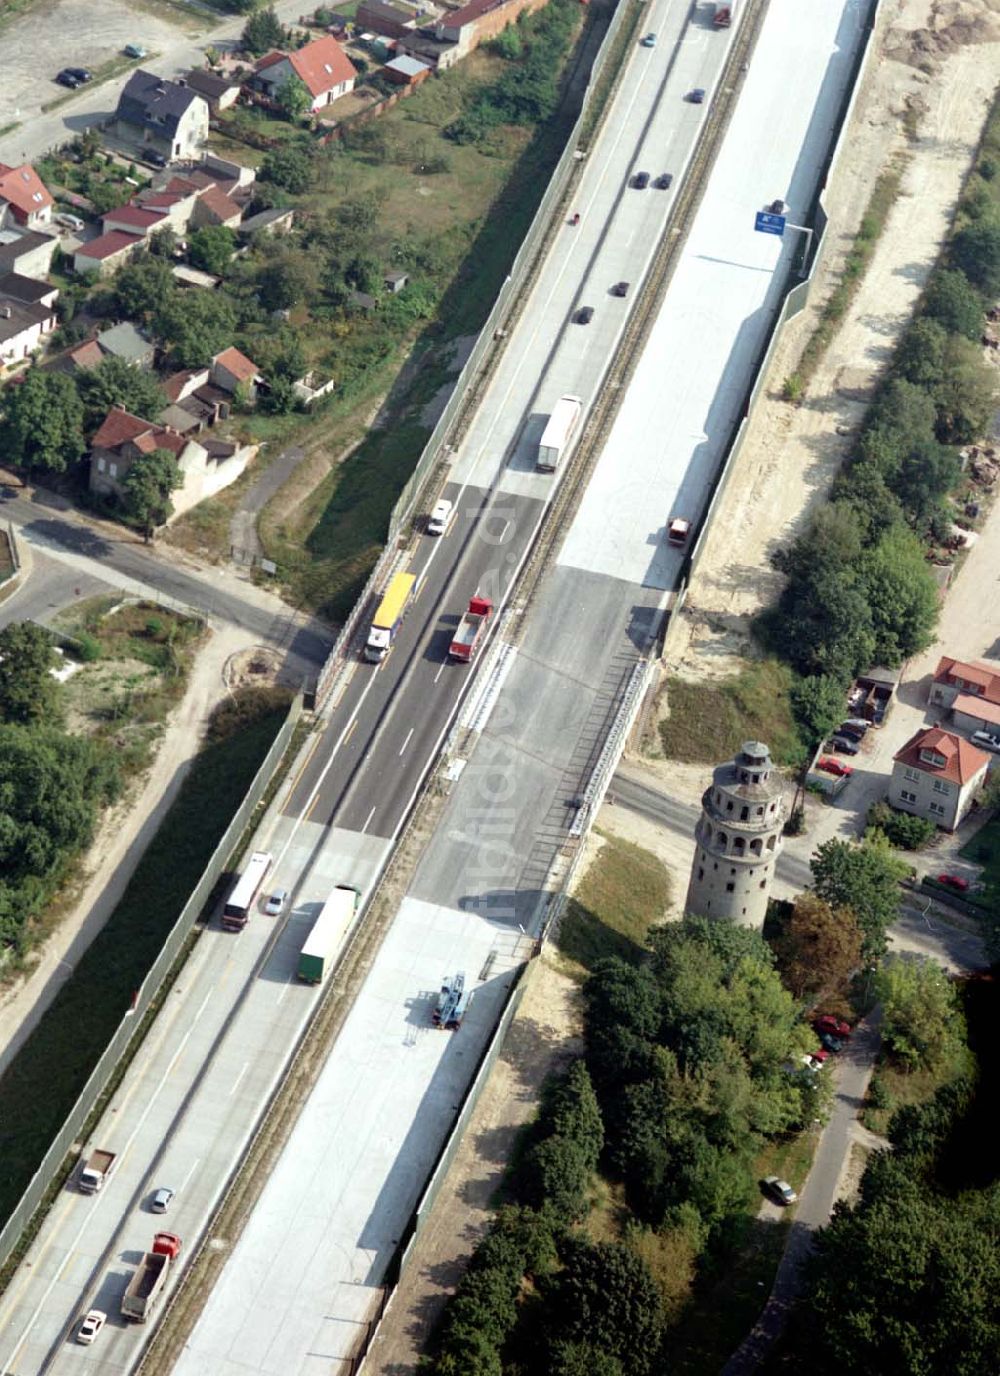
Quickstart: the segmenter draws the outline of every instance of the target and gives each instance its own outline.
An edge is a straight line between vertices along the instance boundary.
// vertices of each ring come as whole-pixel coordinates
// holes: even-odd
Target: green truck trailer
[[[336,959],[344,938],[354,919],[359,901],[359,891],[351,886],[339,885],[331,893],[322,908],[301,951],[298,966],[298,976],[304,981],[320,985],[325,980]]]

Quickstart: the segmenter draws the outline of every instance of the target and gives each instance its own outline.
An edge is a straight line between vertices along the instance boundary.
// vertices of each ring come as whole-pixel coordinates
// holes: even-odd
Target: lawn
[[[666,866],[655,856],[638,845],[598,831],[603,843],[568,903],[556,939],[560,952],[586,973],[598,959],[613,955],[636,963],[644,957],[649,929],[662,919],[670,900],[670,877]]]
[[[767,744],[777,764],[801,764],[804,751],[793,719],[789,697],[793,672],[776,660],[764,660],[747,665],[739,674],[725,680],[692,682],[672,676],[667,682],[666,697],[670,715],[658,724],[662,749],[667,758],[693,763],[717,763],[733,756],[747,739],[757,739]]]
[[[959,853],[962,858],[983,866],[983,881],[993,886],[1000,886],[1000,812],[998,812],[979,830],[972,836]]]
[[[109,921],[78,962],[73,973],[0,1080],[0,1120],[4,1125],[4,1169],[0,1185],[0,1220],[8,1217],[119,1023],[223,834],[285,717],[286,706],[273,708],[226,739],[210,744],[198,755],[178,796],[145,853]]]

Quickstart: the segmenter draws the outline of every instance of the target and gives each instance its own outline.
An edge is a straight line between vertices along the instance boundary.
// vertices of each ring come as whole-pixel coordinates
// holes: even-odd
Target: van
[[[454,504],[446,499],[440,499],[435,505],[427,521],[426,529],[428,534],[437,536],[444,533],[451,519]]]
[[[56,221],[60,226],[78,233],[83,231],[85,227],[84,221],[76,216],[68,213],[64,213],[56,216]]]

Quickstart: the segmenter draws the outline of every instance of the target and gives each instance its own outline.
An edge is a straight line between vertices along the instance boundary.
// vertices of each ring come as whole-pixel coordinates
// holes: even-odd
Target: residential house
[[[411,56],[404,54],[394,58],[384,65],[384,73],[391,81],[398,85],[414,88],[423,82],[431,73],[432,69],[430,64]]]
[[[210,380],[210,369],[204,368],[178,372],[167,379],[163,385],[169,403],[157,418],[160,424],[169,426],[182,434],[199,433],[230,417],[232,395],[214,386]]]
[[[355,23],[360,31],[373,33],[390,38],[401,38],[409,33],[413,24],[413,11],[401,5],[393,4],[391,0],[361,0],[355,15]]]
[[[155,344],[145,333],[131,322],[126,320],[96,335],[96,342],[104,355],[120,358],[134,366],[146,370],[152,369],[155,357]]]
[[[114,230],[84,244],[73,253],[73,271],[81,275],[95,271],[100,278],[109,276],[130,259],[145,242],[143,236]]]
[[[274,235],[288,232],[293,226],[295,214],[294,208],[273,207],[259,212],[243,220],[238,231],[241,239],[250,239],[255,233]]]
[[[56,288],[21,277],[17,274],[7,274],[0,281],[0,371],[24,361],[40,348],[57,326],[55,302],[59,292]]]
[[[255,401],[258,386],[263,380],[255,364],[235,347],[230,347],[214,357],[211,362],[210,377],[212,383],[225,392],[233,394],[240,388],[250,402]]]
[[[217,186],[212,186],[202,191],[196,198],[193,209],[191,224],[195,229],[207,226],[223,226],[235,230],[241,222],[243,210],[241,205]]]
[[[116,230],[146,238],[169,222],[163,209],[135,205],[130,203],[116,209],[102,216],[102,224],[105,234]]]
[[[207,101],[195,91],[182,84],[141,69],[132,74],[121,93],[114,118],[114,126],[117,137],[127,143],[158,152],[168,160],[193,158],[198,155],[209,134],[209,109]]]
[[[303,82],[311,98],[310,110],[317,111],[353,89],[357,75],[356,70],[337,40],[331,36],[324,36],[291,53],[272,52],[259,59],[255,66],[254,76],[249,83],[250,89],[259,91],[273,101],[278,101],[283,87],[294,76]]]
[[[985,780],[991,756],[954,733],[934,727],[919,730],[895,756],[887,799],[893,807],[924,818],[949,831],[955,831],[970,810],[973,799]]]
[[[417,58],[429,64],[437,71],[442,72],[455,65],[463,54],[457,43],[440,37],[435,29],[420,29],[408,30],[404,35],[395,40],[396,55],[405,54]]]
[[[929,700],[932,705],[952,707],[960,696],[981,698],[988,702],[1000,703],[1000,666],[983,661],[965,662],[946,656],[941,658],[933,675],[929,693]]]
[[[0,228],[15,226],[30,229],[36,229],[49,223],[52,215],[53,199],[32,165],[28,162],[14,168],[0,161]]]
[[[244,446],[211,438],[196,439],[180,434],[170,426],[152,423],[117,406],[108,415],[94,436],[91,445],[89,486],[92,491],[121,499],[123,492],[123,481],[133,463],[142,455],[164,448],[175,456],[184,484],[171,495],[176,517],[201,501],[219,492],[239,477],[256,452],[256,446]]]
[[[207,103],[212,114],[224,111],[232,107],[238,99],[241,89],[241,82],[218,72],[201,69],[192,69],[182,79],[183,84],[203,98]]]
[[[64,371],[77,372],[88,371],[98,366],[106,356],[95,338],[87,341],[69,350],[64,357]]]
[[[483,42],[495,37],[507,27],[517,20],[521,13],[536,10],[545,4],[547,0],[471,0],[468,4],[460,9],[443,14],[435,26],[435,32],[438,38],[456,43],[458,56],[464,57]]]
[[[12,228],[0,228],[0,276],[11,272],[37,279],[48,277],[53,256],[59,241],[55,235],[35,230],[24,231]]]
[[[8,297],[26,304],[41,304],[52,307],[59,295],[59,289],[47,281],[42,281],[14,272],[10,272],[0,277],[0,297]]]

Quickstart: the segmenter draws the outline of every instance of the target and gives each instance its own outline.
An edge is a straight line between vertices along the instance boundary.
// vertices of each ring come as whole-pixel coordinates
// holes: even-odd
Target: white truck
[[[582,409],[581,397],[567,394],[558,400],[547,422],[539,444],[536,466],[539,470],[553,472],[557,469],[569,446],[578,424]]]
[[[117,1158],[116,1153],[95,1149],[83,1165],[79,1177],[78,1184],[81,1192],[91,1194],[100,1192],[112,1172]]]

